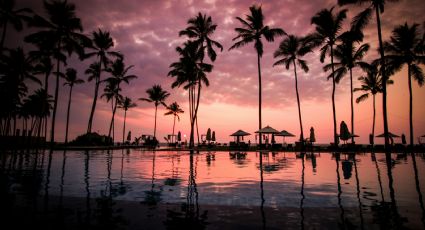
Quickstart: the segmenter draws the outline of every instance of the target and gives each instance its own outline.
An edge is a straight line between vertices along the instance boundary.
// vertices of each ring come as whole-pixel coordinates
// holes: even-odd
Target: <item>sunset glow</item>
[[[146,1],[128,0],[124,1],[106,0],[74,0],[77,16],[81,18],[86,35],[99,28],[110,31],[115,43],[114,50],[124,54],[126,65],[134,65],[130,72],[139,77],[128,85],[123,85],[122,94],[131,98],[139,105],[127,112],[127,130],[132,131],[133,136],[144,134],[153,134],[154,118],[154,105],[136,99],[146,96],[145,90],[155,84],[159,84],[171,94],[166,103],[177,101],[186,113],[182,114],[180,122],[176,123],[176,129],[189,137],[190,129],[188,110],[187,92],[180,88],[171,89],[172,78],[167,77],[170,64],[179,58],[174,49],[183,43],[185,38],[178,36],[178,32],[187,26],[187,20],[200,12],[210,15],[218,26],[213,38],[224,46],[223,52],[219,52],[212,72],[208,76],[211,86],[203,88],[198,118],[200,134],[205,134],[209,127],[216,132],[218,142],[227,142],[233,139],[229,135],[238,129],[242,129],[253,134],[258,128],[258,81],[255,51],[252,44],[236,50],[228,51],[236,34],[234,28],[240,26],[235,17],[244,17],[248,12],[248,7],[255,3],[262,5],[266,24],[285,29],[287,33],[301,36],[314,31],[314,27],[310,23],[311,17],[321,9],[336,6],[336,0],[264,1],[230,1],[224,0]],[[285,129],[298,136],[287,141],[295,141],[299,135],[298,115],[296,102],[293,72],[280,66],[272,67],[274,62],[273,53],[277,48],[282,38],[278,38],[274,43],[265,43],[262,61],[263,87],[263,126],[269,125],[279,130]],[[315,127],[317,143],[330,143],[333,133],[331,97],[332,82],[326,80],[327,73],[322,70],[323,64],[319,62],[319,50],[306,56],[310,69],[309,73],[299,72],[298,77],[305,136],[311,127]],[[397,135],[405,134],[408,139],[409,131],[407,71],[404,67],[400,72],[391,77],[396,83],[388,88],[388,100],[389,130]],[[410,24],[417,23],[422,24],[425,20],[425,5],[423,0],[406,0],[387,4],[382,20],[383,39],[388,40],[394,27],[406,22]],[[93,95],[94,82],[75,86],[69,138],[73,139],[86,131]],[[368,143],[368,138],[372,125],[372,98],[355,106],[355,124],[358,143]],[[350,125],[350,104],[349,79],[347,75],[337,86],[336,96],[337,124],[343,121]],[[423,102],[425,90],[413,82],[415,142],[420,135],[425,135],[425,109]],[[108,132],[111,110],[110,104],[101,98],[94,117],[94,131],[104,134]],[[67,91],[61,86],[58,106],[56,139],[63,142],[66,118]],[[370,43],[371,48],[366,57],[367,62],[378,57],[376,23],[372,19],[364,32],[366,42]],[[163,116],[165,111],[164,107],[158,107],[157,138],[163,143],[163,137],[172,132],[173,116]],[[84,72],[94,59],[81,62],[74,55],[68,62],[68,67],[77,68],[79,78],[88,79]],[[20,45],[32,47],[21,42],[21,38],[33,30],[29,29],[7,37],[5,44],[12,47]],[[43,15],[42,1],[20,0],[16,3],[21,7],[29,7]],[[377,95],[376,135],[382,133],[382,97]],[[123,110],[118,110],[115,127],[115,137],[121,137],[122,133]],[[348,29],[349,21],[361,10],[363,6],[350,7],[344,26]],[[357,69],[354,73],[354,86],[357,87],[361,84],[356,79],[365,74]],[[254,134],[245,139],[255,143]],[[50,83],[50,92],[54,91],[54,84]],[[383,143],[378,138],[376,143]],[[356,93],[355,98],[361,94]]]

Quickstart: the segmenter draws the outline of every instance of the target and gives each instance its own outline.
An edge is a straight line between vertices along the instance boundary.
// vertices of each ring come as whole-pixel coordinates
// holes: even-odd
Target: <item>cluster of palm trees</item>
[[[128,83],[138,76],[127,73],[134,66],[125,66],[123,54],[113,50],[114,42],[108,31],[101,30],[95,31],[90,36],[84,35],[81,20],[76,16],[75,5],[63,0],[43,1],[47,16],[43,17],[26,8],[16,9],[14,0],[1,1],[0,22],[1,31],[0,50],[0,105],[2,109],[0,113],[0,135],[14,135],[17,128],[17,120],[21,119],[23,128],[42,136],[47,136],[47,119],[52,113],[50,141],[54,144],[56,116],[61,77],[65,78],[69,93],[65,142],[68,142],[68,127],[73,86],[85,82],[79,78],[76,70],[69,67],[64,71],[69,56],[76,54],[82,60],[90,58],[95,60],[85,72],[89,81],[94,81],[94,95],[86,133],[92,133],[93,123],[100,86],[104,84],[104,92],[101,96],[111,104],[112,115],[108,135],[113,140],[115,115],[117,108],[123,109],[125,118],[129,109],[136,106],[131,99],[122,95],[122,83]],[[420,65],[425,64],[425,32],[421,31],[418,24],[396,26],[387,42],[382,38],[380,18],[388,1],[382,0],[337,0],[340,6],[357,3],[368,4],[366,8],[353,18],[348,31],[343,31],[345,21],[347,17],[347,9],[322,9],[311,18],[311,24],[315,26],[315,32],[302,36],[287,34],[282,28],[272,28],[264,23],[264,17],[261,6],[254,5],[249,8],[249,13],[245,18],[235,17],[242,27],[235,28],[237,35],[233,39],[234,43],[228,50],[236,49],[252,43],[257,54],[259,88],[259,128],[262,129],[262,90],[261,59],[264,53],[262,41],[273,42],[279,37],[283,38],[274,54],[275,66],[283,65],[287,69],[293,67],[300,129],[300,140],[304,140],[300,95],[298,89],[298,68],[302,69],[306,74],[309,70],[308,63],[303,57],[316,49],[320,50],[320,60],[323,64],[327,56],[331,60],[323,66],[323,71],[330,72],[327,78],[332,81],[332,99],[334,144],[338,145],[337,122],[335,99],[335,89],[345,76],[349,76],[350,83],[351,123],[351,134],[355,134],[354,107],[354,92],[359,91],[364,93],[356,99],[357,104],[366,99],[370,93],[373,97],[373,118],[372,137],[375,132],[375,95],[381,92],[383,96],[383,122],[386,148],[388,145],[389,131],[387,109],[387,85],[394,82],[388,78],[406,65],[408,70],[410,145],[414,144],[413,106],[412,77],[421,87],[424,82],[424,75]],[[175,78],[171,88],[181,87],[188,92],[190,125],[191,129],[189,146],[193,148],[195,140],[195,126],[199,139],[198,124],[198,115],[202,88],[210,86],[207,74],[212,72],[217,55],[216,49],[223,51],[223,46],[212,38],[217,26],[208,15],[200,13],[187,21],[187,28],[180,31],[178,35],[188,38],[184,43],[176,48],[179,58],[170,65],[168,76]],[[158,106],[162,105],[168,108],[166,115],[174,115],[173,132],[174,136],[175,119],[182,111],[176,102],[167,106],[165,101],[170,94],[158,84],[147,90],[148,97],[139,99],[155,104],[155,116],[154,137],[156,138],[156,118]],[[363,60],[371,48],[369,44],[363,43],[363,31],[374,13],[377,21],[379,59],[368,63]],[[27,53],[21,47],[13,48],[3,47],[10,26],[19,32],[25,25],[37,29],[33,33],[26,35],[24,41],[36,48]],[[366,75],[357,77],[362,87],[354,88],[353,78],[358,66]],[[48,94],[50,75],[56,76],[53,97]],[[40,86],[30,96],[28,84]],[[123,142],[125,134],[125,119],[124,117]],[[43,83],[38,77],[44,77]]]
[[[15,9],[15,0],[1,1],[0,9],[0,25],[2,29],[0,53],[0,86],[1,98],[0,105],[2,109],[0,115],[0,136],[11,136],[16,134],[18,118],[22,120],[22,128],[38,136],[47,136],[47,122],[52,112],[50,142],[55,143],[55,132],[56,116],[61,77],[65,79],[65,85],[70,86],[66,123],[65,142],[68,143],[68,131],[73,87],[84,82],[78,75],[76,69],[68,68],[62,73],[62,67],[66,66],[68,57],[76,53],[81,60],[97,57],[96,61],[89,66],[85,73],[88,77],[88,81],[95,81],[93,104],[91,110],[88,124],[87,133],[91,133],[94,114],[101,84],[105,83],[103,96],[111,103],[112,115],[108,136],[110,137],[114,126],[114,119],[117,108],[122,108],[126,114],[127,110],[135,106],[131,99],[122,95],[121,82],[127,83],[138,76],[127,74],[133,66],[126,67],[123,54],[111,50],[114,44],[109,32],[100,30],[93,32],[91,37],[82,33],[83,29],[81,21],[75,14],[75,5],[66,1],[56,0],[43,2],[47,15],[46,19],[27,8]],[[34,49],[27,53],[20,47],[14,48],[4,47],[4,43],[9,23],[18,31],[22,30],[24,24],[37,30],[33,33],[25,36],[24,41],[33,45]],[[55,76],[54,96],[49,95],[48,90],[49,79],[51,75]],[[36,89],[33,94],[28,95],[29,89],[28,84],[40,85],[40,89]],[[101,78],[103,72],[107,72],[108,76],[105,80]],[[39,80],[38,76],[44,76],[44,84]]]
[[[406,23],[395,28],[389,41],[382,42],[380,22],[380,15],[384,10],[384,6],[389,1],[347,0],[338,0],[340,5],[355,3],[370,3],[367,8],[354,17],[349,31],[342,31],[343,23],[347,16],[347,8],[334,13],[335,8],[323,9],[312,17],[311,24],[315,26],[315,32],[301,37],[294,35],[289,35],[279,28],[271,28],[263,23],[264,17],[260,6],[253,5],[249,8],[250,14],[246,16],[246,20],[239,17],[235,17],[243,26],[235,29],[238,35],[234,38],[235,44],[229,50],[244,46],[250,43],[254,43],[254,47],[257,53],[257,58],[259,85],[259,128],[262,128],[261,111],[261,68],[260,61],[263,54],[262,37],[272,43],[276,36],[285,36],[277,49],[274,53],[274,57],[279,59],[273,65],[282,65],[288,70],[291,66],[294,70],[300,129],[300,141],[304,139],[298,84],[297,65],[305,72],[309,70],[307,62],[302,57],[320,46],[320,62],[324,62],[326,57],[330,56],[330,62],[323,67],[323,71],[331,71],[327,78],[332,80],[332,101],[334,133],[334,142],[336,146],[340,140],[337,132],[337,123],[335,103],[335,86],[348,74],[350,78],[351,112],[351,126],[352,142],[354,142],[354,99],[353,92],[358,91],[365,92],[356,101],[358,103],[366,99],[369,94],[373,94],[373,117],[372,138],[375,131],[375,95],[383,92],[383,117],[386,149],[389,144],[388,140],[389,136],[387,117],[386,94],[386,85],[394,82],[388,78],[400,69],[405,63],[408,67],[409,98],[410,111],[409,115],[410,133],[410,145],[413,145],[412,93],[411,78],[415,79],[421,87],[424,82],[424,76],[419,64],[425,64],[425,32],[420,33],[418,23],[410,26]],[[369,63],[362,61],[370,48],[369,44],[362,43],[364,38],[363,31],[372,15],[375,9],[378,27],[380,58]],[[362,84],[360,88],[353,89],[353,70],[356,66],[360,68],[367,74],[358,78]]]
[[[211,17],[201,13],[198,13],[198,15],[188,20],[188,27],[179,32],[179,36],[186,36],[188,39],[183,45],[176,48],[176,50],[179,55],[179,60],[170,65],[171,70],[168,75],[175,78],[175,81],[171,84],[172,88],[179,87],[181,86],[188,91],[189,103],[189,112],[191,129],[190,134],[189,148],[194,148],[194,127],[197,126],[197,117],[201,95],[201,90],[204,84],[207,88],[209,85],[207,74],[211,72],[213,68],[213,65],[205,62],[205,54],[206,52],[211,62],[216,60],[217,54],[214,48],[218,48],[222,52],[223,46],[219,43],[211,38],[217,27],[217,25],[213,23]],[[199,132],[197,127],[198,144],[199,142]]]

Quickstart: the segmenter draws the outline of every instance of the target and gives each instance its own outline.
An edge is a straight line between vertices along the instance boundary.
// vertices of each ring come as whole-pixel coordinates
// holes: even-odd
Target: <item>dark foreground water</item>
[[[204,152],[200,153],[128,150],[94,151],[27,151],[1,152],[0,158],[0,229],[185,229],[404,229],[425,229],[425,214],[423,196],[425,189],[425,154],[396,154],[387,155],[380,153],[353,154],[323,153],[266,153]]]

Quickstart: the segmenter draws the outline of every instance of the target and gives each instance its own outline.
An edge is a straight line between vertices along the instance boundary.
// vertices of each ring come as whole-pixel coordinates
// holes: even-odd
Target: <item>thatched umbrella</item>
[[[241,136],[243,141],[243,137],[246,136],[251,135],[251,134],[242,130],[239,130],[234,133],[229,136],[234,136],[235,138],[235,142],[238,143],[240,142],[240,138]]]
[[[277,134],[274,135],[278,136],[282,136],[283,138],[283,142],[285,142],[285,137],[295,137],[295,135],[291,133],[287,132],[289,131],[283,130]]]
[[[255,132],[256,133],[258,133],[260,137],[261,138],[262,138],[262,134],[278,134],[279,132],[279,131],[269,126],[267,126]]]

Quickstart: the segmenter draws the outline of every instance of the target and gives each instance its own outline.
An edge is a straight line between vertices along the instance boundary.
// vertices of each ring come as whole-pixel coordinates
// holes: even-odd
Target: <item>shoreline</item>
[[[192,149],[185,147],[176,147],[162,146],[155,148],[139,145],[125,145],[103,146],[73,146],[57,145],[52,147],[46,146],[36,147],[38,146],[6,146],[0,147],[0,150],[23,150],[27,149],[62,150],[75,150],[79,151],[102,150],[136,149],[151,151],[178,151],[176,152],[191,151],[202,152],[206,151],[225,152],[253,152],[257,151],[262,152],[344,152],[365,153],[370,152],[381,153],[385,153],[385,150],[382,145],[376,145],[374,149],[369,145],[363,145],[361,144],[353,146],[341,146],[337,149],[330,145],[321,144],[306,147],[303,149],[294,147],[292,148],[276,148],[258,149],[257,146],[251,146],[247,148],[236,148],[225,145],[213,146],[198,146]],[[395,153],[406,153],[410,152],[417,153],[425,153],[425,146],[415,145],[413,149],[409,149],[408,146],[399,145],[393,147],[390,152]]]

